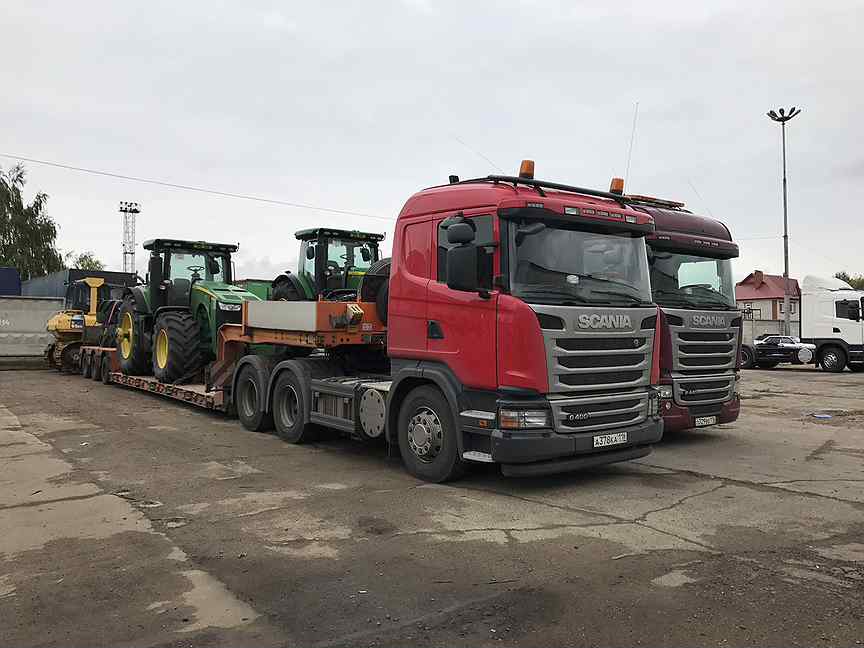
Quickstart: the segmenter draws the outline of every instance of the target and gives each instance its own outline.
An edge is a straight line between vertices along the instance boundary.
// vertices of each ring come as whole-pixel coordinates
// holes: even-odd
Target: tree
[[[105,269],[103,262],[96,258],[91,251],[87,251],[77,254],[72,250],[64,255],[64,262],[67,267],[90,271],[101,271]]]
[[[860,275],[851,276],[845,271],[842,271],[835,273],[834,277],[846,282],[855,290],[864,291],[864,276]]]
[[[6,172],[0,169],[0,266],[10,266],[18,269],[22,279],[44,275],[63,268],[62,258],[55,245],[57,233],[56,223],[44,211],[48,196],[44,193],[40,192],[35,195],[31,203],[25,204],[22,195],[22,191],[25,184],[25,169],[20,165],[15,165]]]

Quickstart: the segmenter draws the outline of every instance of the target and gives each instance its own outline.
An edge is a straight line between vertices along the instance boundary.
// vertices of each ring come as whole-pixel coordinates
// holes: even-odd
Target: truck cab
[[[864,312],[864,292],[855,290],[847,283],[837,278],[823,278],[808,275],[802,282],[801,309],[801,342],[813,345],[815,362],[825,371],[842,372],[847,367],[854,372],[864,371],[864,324],[862,316]]]
[[[649,264],[653,297],[660,307],[660,392],[664,429],[670,432],[734,421],[739,416],[740,404],[738,389],[742,318],[737,308],[730,260],[738,256],[738,249],[727,227],[721,222],[688,212],[681,203],[642,196],[628,196],[628,205],[653,217],[656,229],[647,236]]]
[[[389,289],[388,354],[392,370],[391,403],[416,385],[432,382],[447,398],[461,428],[460,453],[463,459],[501,463],[504,474],[541,474],[645,456],[662,435],[655,390],[651,386],[655,358],[657,308],[651,296],[645,238],[655,228],[651,214],[632,208],[616,194],[533,180],[533,165],[524,165],[520,176],[490,176],[428,188],[410,197],[399,215],[395,231]],[[407,443],[398,440],[406,464],[416,475],[436,459],[436,426],[422,417],[407,422]],[[388,428],[399,428],[393,406]]]

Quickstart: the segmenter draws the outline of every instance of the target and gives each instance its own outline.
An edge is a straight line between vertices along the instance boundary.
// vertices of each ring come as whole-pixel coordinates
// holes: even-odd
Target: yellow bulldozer
[[[67,289],[64,308],[49,318],[46,328],[56,339],[44,350],[48,365],[61,371],[79,372],[80,363],[80,349],[88,329],[99,330],[99,325],[107,308],[116,305],[124,287],[106,283],[104,278],[86,277],[71,283]]]

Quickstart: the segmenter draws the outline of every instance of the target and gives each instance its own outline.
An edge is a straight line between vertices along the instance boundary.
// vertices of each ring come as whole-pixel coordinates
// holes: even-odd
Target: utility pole
[[[793,107],[787,112],[782,107],[777,111],[772,110],[767,113],[770,119],[781,124],[782,154],[782,183],[784,242],[784,334],[788,336],[792,334],[791,330],[790,313],[789,278],[788,220],[787,197],[786,152],[785,123],[799,114],[801,110]]]
[[[136,216],[140,211],[140,207],[138,203],[121,201],[119,205],[119,211],[122,215],[123,221],[123,237],[122,241],[123,257],[123,272],[128,273],[135,273],[135,240]]]

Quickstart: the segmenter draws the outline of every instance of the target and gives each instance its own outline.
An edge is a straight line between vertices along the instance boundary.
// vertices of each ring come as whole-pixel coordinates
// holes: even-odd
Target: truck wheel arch
[[[461,386],[453,374],[445,367],[441,367],[436,364],[420,362],[416,365],[398,371],[391,386],[387,402],[387,418],[385,430],[385,438],[388,443],[396,444],[398,436],[397,430],[399,413],[402,402],[409,392],[417,387],[425,385],[433,385],[441,391],[450,406],[457,424],[459,420],[459,413],[462,409],[459,404],[459,393]],[[461,433],[457,435],[460,455],[464,450],[464,440]]]

